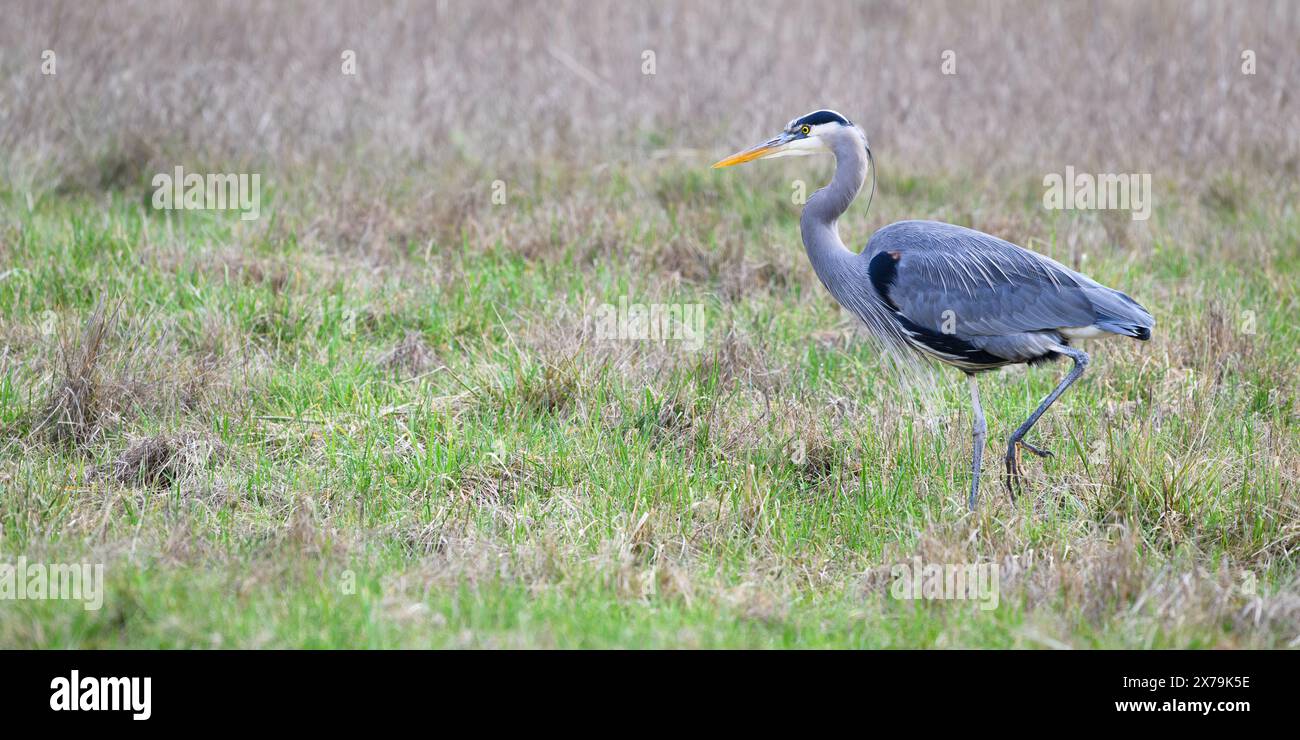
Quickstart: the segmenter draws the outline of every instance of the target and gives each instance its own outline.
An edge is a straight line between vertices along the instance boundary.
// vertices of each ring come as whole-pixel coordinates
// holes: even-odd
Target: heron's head
[[[801,156],[834,151],[837,143],[849,135],[865,143],[865,139],[855,126],[844,117],[832,110],[818,110],[791,121],[778,135],[759,145],[732,155],[714,164],[713,168],[721,168],[755,160],[789,156]]]

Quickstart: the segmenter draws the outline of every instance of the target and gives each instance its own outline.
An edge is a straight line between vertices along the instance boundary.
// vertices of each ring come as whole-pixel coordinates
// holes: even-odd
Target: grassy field
[[[710,121],[694,136],[671,104],[646,87],[635,128],[593,118],[599,144],[566,161],[567,121],[539,108],[526,162],[480,145],[482,127],[437,156],[395,144],[381,167],[369,155],[392,123],[377,124],[373,137],[332,159],[317,151],[229,149],[236,122],[188,123],[170,140],[128,134],[146,122],[115,118],[97,128],[83,98],[64,98],[76,126],[0,134],[10,144],[0,187],[0,560],[105,563],[103,608],[89,611],[76,601],[0,601],[0,647],[1294,647],[1300,645],[1300,213],[1295,132],[1274,119],[1271,140],[1252,139],[1266,125],[1240,105],[1228,122],[1116,144],[1116,152],[1152,148],[1118,171],[1154,171],[1156,205],[1148,222],[1124,213],[1049,211],[1042,204],[1042,177],[1069,164],[1103,166],[1106,131],[1034,140],[1007,155],[984,141],[946,162],[909,138],[893,93],[860,99],[887,135],[874,143],[881,187],[869,212],[859,203],[839,223],[846,243],[861,246],[875,228],[902,218],[934,218],[979,228],[1040,251],[1136,297],[1157,318],[1151,342],[1086,342],[1093,366],[1034,429],[1055,458],[1026,460],[1030,495],[1011,501],[1000,484],[1000,454],[1006,437],[1064,373],[1064,365],[1001,370],[981,377],[990,435],[982,503],[966,511],[971,413],[960,372],[938,369],[903,385],[819,284],[800,244],[792,180],[814,189],[829,177],[829,159],[709,171],[708,164],[810,108],[832,103],[856,118],[848,92],[837,100],[758,109],[750,101],[739,123]],[[265,172],[261,216],[150,208],[151,174],[179,164],[198,170]],[[999,602],[910,601],[891,598],[891,565],[994,562],[1001,568]],[[700,305],[707,323],[698,348],[669,341],[601,337],[595,319],[606,305]],[[945,152],[958,152],[967,136],[919,113],[923,133]],[[49,109],[79,84],[75,61],[63,67]],[[891,3],[875,10],[890,29],[918,20]],[[1201,59],[1200,49],[1150,40],[1168,59]],[[362,34],[376,44],[393,37],[386,13]],[[14,56],[0,57],[12,93],[24,84]],[[992,67],[995,50],[973,35],[973,57]],[[583,60],[599,78],[609,49]],[[1234,13],[1222,27],[1269,25]],[[325,149],[335,133],[304,122]],[[1293,114],[1296,102],[1258,93]],[[504,182],[504,202],[493,202],[494,181]]]

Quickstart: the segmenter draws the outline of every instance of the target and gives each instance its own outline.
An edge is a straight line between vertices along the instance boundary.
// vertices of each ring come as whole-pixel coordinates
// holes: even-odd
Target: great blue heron
[[[716,169],[759,159],[830,152],[837,163],[831,183],[808,198],[801,217],[801,232],[806,251],[820,281],[841,305],[859,317],[888,350],[915,352],[966,372],[974,415],[972,477],[968,504],[973,511],[978,501],[980,469],[987,428],[980,402],[976,373],[1018,363],[1037,363],[1065,356],[1073,359],[1073,368],[1008,439],[1004,480],[1013,499],[1021,477],[1018,449],[1022,446],[1041,458],[1052,454],[1023,440],[1038,419],[1086,369],[1090,356],[1070,344],[1071,340],[1116,335],[1149,340],[1154,318],[1129,296],[1105,286],[1046,257],[990,235],[952,224],[918,220],[901,221],[876,230],[861,254],[848,250],[839,237],[836,224],[863,186],[870,162],[875,183],[874,163],[865,133],[841,115],[831,110],[819,110],[791,121],[775,138],[713,164]]]

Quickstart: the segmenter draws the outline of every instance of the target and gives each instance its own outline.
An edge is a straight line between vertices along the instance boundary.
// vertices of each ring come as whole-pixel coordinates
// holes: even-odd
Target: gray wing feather
[[[997,339],[1038,332],[1053,332],[1065,328],[1095,326],[1110,331],[1138,337],[1139,327],[1151,328],[1152,317],[1130,297],[1106,287],[1050,259],[993,236],[959,226],[930,221],[902,221],[883,228],[874,234],[862,256],[868,260],[884,251],[896,256],[896,274],[888,296],[907,319],[931,331],[941,331],[946,326],[979,346],[997,347]]]

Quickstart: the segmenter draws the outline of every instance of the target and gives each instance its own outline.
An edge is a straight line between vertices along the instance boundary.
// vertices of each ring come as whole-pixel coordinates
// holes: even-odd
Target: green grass
[[[799,245],[797,211],[781,168],[732,176],[667,164],[657,170],[545,179],[515,187],[508,205],[470,204],[471,226],[441,210],[429,217],[417,188],[394,198],[370,229],[301,193],[278,189],[254,225],[221,214],[144,211],[132,189],[89,195],[0,193],[0,557],[106,563],[107,595],[99,612],[64,601],[0,601],[0,646],[599,647],[1292,646],[1300,635],[1295,549],[1300,547],[1296,370],[1300,221],[1286,192],[1232,198],[1248,181],[1206,199],[1177,189],[1162,199],[1150,224],[1125,225],[1115,240],[1094,214],[1048,213],[1019,195],[999,196],[970,181],[912,173],[883,186],[868,218],[856,207],[840,226],[848,242],[861,245],[872,228],[903,217],[933,217],[999,230],[1140,299],[1158,318],[1154,341],[1090,343],[1094,366],[1034,430],[1034,441],[1057,452],[1049,461],[1026,458],[1031,494],[1011,503],[1000,485],[1001,441],[1058,380],[1062,366],[986,374],[981,380],[990,429],[980,511],[965,512],[970,439],[965,385],[956,371],[937,372],[931,388],[903,388],[817,283]],[[624,295],[637,302],[703,304],[709,333],[698,353],[671,343],[596,340],[583,317]],[[995,562],[1003,566],[999,607],[989,612],[963,601],[908,602],[889,597],[889,568],[916,555],[929,562]],[[77,442],[50,439],[46,401],[64,379],[60,346],[74,347],[99,303],[115,310],[94,376],[93,413]],[[166,439],[177,455],[161,480],[110,472],[145,438]]]

